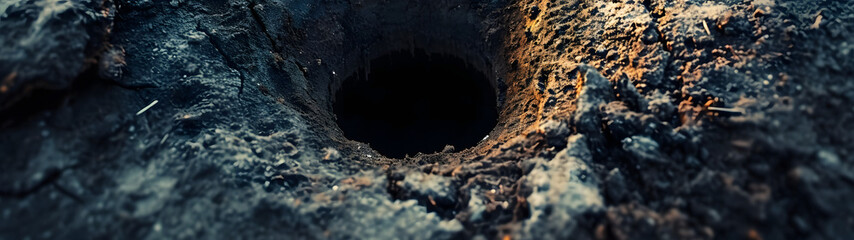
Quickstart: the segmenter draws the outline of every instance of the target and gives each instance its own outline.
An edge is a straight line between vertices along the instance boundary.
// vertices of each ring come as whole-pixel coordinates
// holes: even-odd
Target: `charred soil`
[[[595,1],[588,0],[452,1],[173,0],[169,1],[35,0],[0,4],[0,63],[0,202],[0,238],[251,239],[259,238],[404,239],[486,238],[539,239],[843,239],[854,235],[854,133],[854,57],[854,1],[693,0]]]

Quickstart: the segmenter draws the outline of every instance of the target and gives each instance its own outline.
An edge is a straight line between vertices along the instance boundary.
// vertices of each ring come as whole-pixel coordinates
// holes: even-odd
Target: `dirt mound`
[[[88,1],[23,0],[0,4],[0,49],[0,171],[4,185],[0,187],[0,238],[138,238],[161,239],[219,238],[444,239],[450,238],[587,239],[723,239],[840,238],[852,235],[854,169],[852,165],[854,110],[851,51],[854,46],[854,1],[663,1],[531,1],[367,1],[254,0]],[[451,63],[482,80],[449,77],[443,64]],[[410,61],[430,66],[391,69]],[[356,140],[353,131],[372,136]],[[451,142],[450,134],[466,141]]]

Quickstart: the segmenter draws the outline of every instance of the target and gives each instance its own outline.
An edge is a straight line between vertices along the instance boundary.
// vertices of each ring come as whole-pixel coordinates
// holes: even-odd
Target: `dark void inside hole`
[[[422,50],[393,52],[372,60],[368,69],[362,69],[345,80],[337,92],[333,108],[337,118],[337,122],[347,138],[370,144],[373,149],[388,157],[401,158],[407,155],[412,156],[419,152],[430,153],[442,151],[446,145],[452,145],[457,150],[472,147],[485,137],[496,124],[498,115],[495,92],[485,75],[461,59],[453,56],[437,54],[428,54]]]

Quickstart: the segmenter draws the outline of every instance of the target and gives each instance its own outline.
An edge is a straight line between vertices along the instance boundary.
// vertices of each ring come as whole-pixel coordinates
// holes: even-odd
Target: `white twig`
[[[168,139],[169,135],[170,134],[166,134],[161,140],[159,144],[161,145]]]
[[[143,108],[136,113],[136,115],[140,115],[148,110],[158,103],[158,100],[155,100],[147,106]]]
[[[711,33],[706,21],[707,20],[703,20],[703,22],[702,20],[703,26],[705,30],[705,32],[709,35],[711,35]]]
[[[708,107],[708,110],[713,111],[720,112],[724,112],[736,114],[744,114],[744,110],[743,110],[739,108],[731,108],[713,107]]]

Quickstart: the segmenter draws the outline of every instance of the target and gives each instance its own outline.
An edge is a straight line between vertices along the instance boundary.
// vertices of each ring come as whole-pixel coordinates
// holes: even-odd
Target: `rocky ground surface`
[[[0,239],[444,239],[449,238],[508,239],[847,239],[854,235],[854,80],[854,1],[695,0],[551,0],[390,1],[376,0],[71,0],[9,0],[0,4],[0,139]],[[403,159],[387,159],[364,143],[347,140],[336,126],[331,97],[346,76],[384,52],[415,48],[455,55],[484,71],[494,82],[501,99],[499,124],[477,147],[458,151],[421,154]]]

